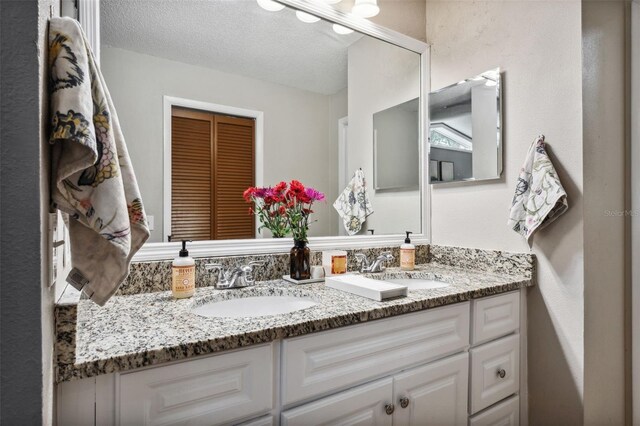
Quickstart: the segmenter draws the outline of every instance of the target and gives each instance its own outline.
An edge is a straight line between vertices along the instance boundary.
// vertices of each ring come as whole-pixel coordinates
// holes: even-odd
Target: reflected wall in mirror
[[[267,186],[295,179],[326,193],[327,203],[316,203],[308,236],[345,236],[343,222],[332,205],[359,167],[365,172],[368,192],[374,213],[368,217],[359,234],[401,234],[406,230],[421,232],[421,190],[416,187],[387,194],[374,192],[373,114],[420,97],[420,55],[361,33],[337,34],[328,21],[302,23],[290,7],[274,13],[262,9],[255,0],[239,1],[131,1],[101,0],[101,67],[112,96],[138,178],[147,213],[155,218],[150,242],[167,241],[169,235],[197,240],[262,238],[271,236],[266,230],[260,232],[241,193],[249,186]],[[418,122],[411,134],[423,137]]]
[[[429,95],[430,183],[438,183],[494,179],[500,177],[502,170],[501,89],[500,69],[498,68],[431,93]]]
[[[373,117],[374,141],[374,186],[376,191],[394,190],[415,190],[419,188],[420,146],[419,126],[420,120],[419,98],[411,100],[376,113]]]

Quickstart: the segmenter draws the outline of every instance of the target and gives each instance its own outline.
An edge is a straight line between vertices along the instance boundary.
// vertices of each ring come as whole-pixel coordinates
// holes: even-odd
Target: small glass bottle
[[[310,266],[310,250],[307,245],[307,241],[294,240],[294,245],[290,251],[290,278],[298,280],[305,280],[310,279],[311,275]]]

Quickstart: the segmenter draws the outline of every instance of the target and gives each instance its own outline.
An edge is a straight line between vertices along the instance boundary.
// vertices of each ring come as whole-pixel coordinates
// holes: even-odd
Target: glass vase
[[[298,280],[303,280],[310,279],[311,275],[310,268],[310,250],[307,245],[307,241],[294,240],[294,245],[290,251],[290,278]]]

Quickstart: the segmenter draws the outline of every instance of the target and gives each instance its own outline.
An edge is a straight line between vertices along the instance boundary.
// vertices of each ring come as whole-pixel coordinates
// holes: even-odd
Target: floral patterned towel
[[[358,169],[345,189],[334,203],[333,206],[337,211],[342,220],[346,230],[349,235],[356,235],[361,229],[363,224],[368,216],[373,213],[371,204],[367,195],[365,178],[363,170]]]
[[[52,146],[52,205],[71,216],[69,227],[72,270],[66,280],[98,304],[103,305],[127,277],[131,258],[149,237],[147,222],[137,183],[113,104],[103,78],[97,66],[85,36],[77,21],[69,18],[54,18],[50,20],[49,39],[49,55],[52,125],[50,139]]]
[[[508,225],[515,231],[522,235],[528,240],[537,229],[541,229],[556,219],[568,209],[567,195],[561,183],[553,165],[545,149],[544,136],[540,135],[535,140],[529,150],[525,161],[521,169],[512,203]]]

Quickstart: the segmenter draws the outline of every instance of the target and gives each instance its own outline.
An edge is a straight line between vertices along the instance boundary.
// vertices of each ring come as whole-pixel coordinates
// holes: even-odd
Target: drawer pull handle
[[[497,376],[502,379],[503,377],[504,379],[506,375],[506,371],[502,368],[497,371]]]
[[[395,408],[394,404],[386,404],[385,407],[385,411],[387,415],[392,415],[395,409]]]
[[[406,408],[408,407],[410,400],[409,402],[409,398],[405,397],[403,397],[399,400],[401,408],[405,409]]]

